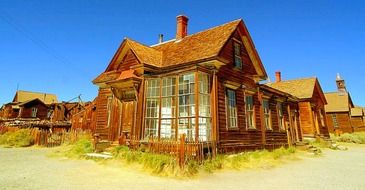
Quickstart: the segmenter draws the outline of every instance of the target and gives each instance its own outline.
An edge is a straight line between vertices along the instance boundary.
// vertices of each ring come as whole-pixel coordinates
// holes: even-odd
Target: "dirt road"
[[[233,171],[226,171],[202,177],[198,179],[181,180],[156,177],[129,169],[122,169],[119,167],[105,166],[94,161],[76,160],[71,160],[55,158],[50,158],[46,156],[50,149],[30,148],[11,148],[13,149],[0,148],[0,189],[23,189],[27,190],[70,189],[126,189],[130,190],[137,189],[182,189],[186,190],[201,189],[222,189],[227,190],[232,189],[236,190],[243,189],[268,189],[272,190],[295,189],[295,190],[306,189],[317,190],[334,189],[343,190],[347,189],[356,190],[365,190],[365,146],[351,146],[348,151],[336,151],[326,150],[321,158],[304,158],[298,161],[292,161],[279,167],[272,169]]]

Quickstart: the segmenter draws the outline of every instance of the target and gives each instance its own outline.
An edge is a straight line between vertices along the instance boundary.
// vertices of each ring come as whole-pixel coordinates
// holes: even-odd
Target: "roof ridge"
[[[294,79],[284,80],[283,80],[279,82],[272,82],[271,84],[279,83],[286,82],[295,81],[302,80],[317,79],[317,77],[315,76],[311,77],[307,77]]]
[[[161,53],[161,51],[156,49],[144,44],[130,38],[126,37],[125,36],[125,40],[126,40],[128,41],[126,42],[131,41],[140,45],[146,47],[150,49]]]
[[[231,24],[235,22],[237,22],[237,26],[239,22],[243,20],[242,18],[238,18],[240,19],[235,19],[235,20],[224,23],[220,25],[215,26],[210,28],[205,29],[195,33],[188,35],[181,39],[182,40],[186,38],[189,38],[204,32],[206,32],[210,30],[216,29],[216,28],[225,26],[229,24]],[[165,44],[170,43],[177,41],[176,38],[171,39],[164,42],[166,43],[160,43],[151,45],[150,47],[157,47],[157,46]]]
[[[26,92],[31,93],[44,94],[55,95],[57,95],[53,93],[39,92],[25,90],[18,90],[15,92]]]
[[[160,50],[158,50],[152,47],[148,46],[144,44],[131,39],[126,37],[125,39],[126,43],[130,45],[132,50],[135,54],[138,60],[143,61],[143,55],[141,58],[138,54],[137,50],[135,45],[137,44],[138,45],[142,46],[143,48],[147,48],[149,52],[150,51],[154,51],[150,53],[155,54],[159,54],[156,56],[158,56],[160,60],[158,64],[161,65],[162,63],[162,58],[163,52]],[[154,64],[152,63],[147,63],[150,64]],[[134,44],[132,43],[136,43]]]

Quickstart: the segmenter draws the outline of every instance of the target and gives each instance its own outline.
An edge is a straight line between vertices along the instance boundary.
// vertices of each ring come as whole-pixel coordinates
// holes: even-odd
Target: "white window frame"
[[[264,117],[264,121],[265,129],[268,130],[272,130],[272,122],[271,115],[270,104],[269,100],[265,99],[263,101],[262,107],[263,105]],[[266,107],[265,108],[265,103],[268,106]]]
[[[32,117],[34,118],[37,117],[38,108],[34,107],[30,108],[32,109],[31,116]]]
[[[246,95],[245,98],[245,103],[246,119],[246,129],[256,129],[255,111],[255,108],[253,95]],[[249,98],[250,96],[252,100],[252,104],[251,107],[248,106],[247,98]],[[252,122],[252,125],[250,125],[249,120],[253,121]],[[250,119],[248,118],[253,117]],[[252,109],[247,109],[250,108],[251,108]]]
[[[237,104],[236,91],[232,89],[228,88],[226,88],[226,96],[225,94],[226,100],[226,125],[228,129],[231,129],[238,128],[238,124],[237,109]],[[233,92],[234,97],[229,97],[229,92]],[[234,105],[234,107],[230,108],[229,105],[231,103],[235,104]],[[233,120],[234,122],[234,123],[232,122]]]
[[[242,69],[243,63],[242,56],[241,51],[242,53],[242,43],[241,43],[237,40],[233,40],[233,50],[234,58],[233,63],[235,68],[237,68]],[[236,49],[238,46],[239,50]]]
[[[283,110],[283,106],[282,102],[278,102],[277,105],[278,120],[279,130],[285,130],[285,120]]]

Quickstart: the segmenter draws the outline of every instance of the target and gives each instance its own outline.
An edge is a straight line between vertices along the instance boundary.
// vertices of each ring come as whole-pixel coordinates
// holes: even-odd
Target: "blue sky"
[[[192,0],[178,1],[159,0],[149,1],[84,1],[80,0],[66,1],[34,1],[0,0],[0,72],[2,76],[0,82],[0,104],[11,101],[18,86],[22,90],[47,92],[57,94],[60,100],[66,101],[82,94],[82,100],[92,100],[97,94],[97,87],[90,82],[105,69],[125,36],[148,45],[155,44],[158,40],[158,34],[163,33],[165,40],[174,38],[176,27],[176,16],[183,13],[189,17],[188,33],[194,33],[239,18],[243,18],[253,39],[260,56],[270,78],[274,81],[274,72],[280,70],[284,79],[317,76],[325,92],[336,90],[335,79],[336,73],[340,73],[343,78],[355,104],[365,106],[365,99],[363,86],[365,74],[365,5],[362,1],[230,1],[196,1]]]

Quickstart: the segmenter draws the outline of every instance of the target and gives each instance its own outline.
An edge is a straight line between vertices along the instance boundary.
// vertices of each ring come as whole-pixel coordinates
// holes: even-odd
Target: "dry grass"
[[[296,158],[296,148],[280,148],[270,152],[266,150],[262,150],[253,152],[248,152],[230,155],[218,155],[212,159],[206,159],[202,164],[198,164],[195,160],[188,160],[183,168],[179,167],[176,157],[168,155],[154,154],[146,152],[136,151],[131,151],[126,147],[120,146],[114,148],[112,152],[115,159],[131,165],[138,166],[145,171],[147,171],[155,175],[173,177],[193,177],[203,173],[212,173],[219,170],[228,169],[233,169],[237,170],[246,169],[256,169],[261,168],[265,169],[274,167],[277,165],[281,164],[286,160]]]
[[[356,132],[354,133],[347,133],[340,135],[342,136],[337,136],[331,135],[331,139],[335,141],[336,142],[354,143],[357,144],[365,144],[365,132]]]
[[[25,147],[33,145],[34,141],[34,140],[31,134],[30,129],[22,129],[14,131],[9,131],[5,133],[0,135],[0,145],[2,145],[6,147]]]

